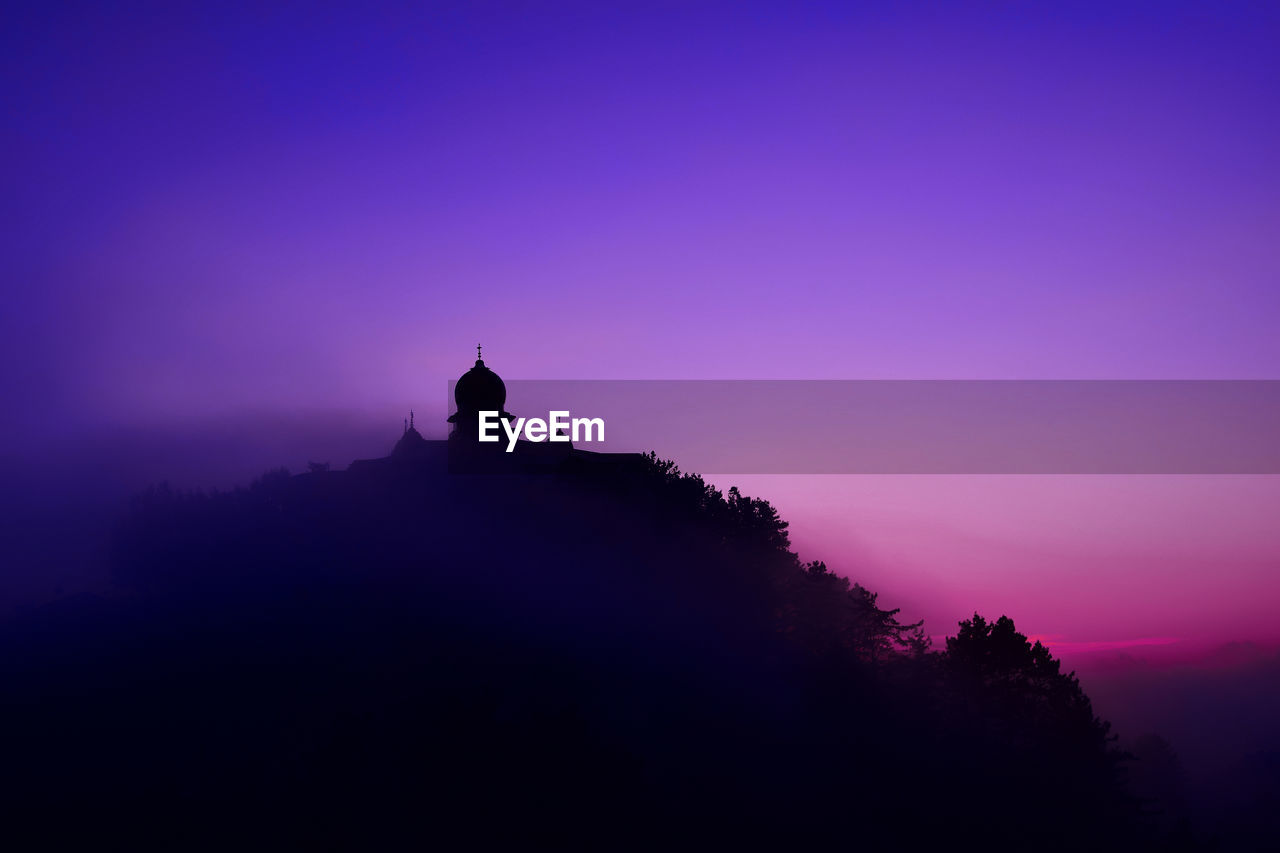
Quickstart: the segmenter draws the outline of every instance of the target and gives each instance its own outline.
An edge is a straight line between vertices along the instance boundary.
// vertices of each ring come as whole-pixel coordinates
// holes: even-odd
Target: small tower
[[[391,454],[392,458],[403,459],[421,456],[427,452],[428,442],[416,429],[414,425],[414,414],[412,410],[405,422],[404,432],[394,447]]]

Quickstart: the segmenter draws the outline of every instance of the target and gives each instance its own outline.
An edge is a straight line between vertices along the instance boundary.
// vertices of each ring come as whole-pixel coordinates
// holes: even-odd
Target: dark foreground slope
[[[9,831],[52,848],[72,839],[104,848],[219,848],[394,849],[500,841],[604,849],[696,843],[784,847],[892,845],[897,849],[1142,849],[1153,845],[1119,779],[1116,756],[1078,685],[1004,620],[967,622],[945,653],[926,653],[920,634],[820,564],[802,565],[788,549],[785,526],[767,503],[714,490],[655,461],[628,476],[461,477],[414,465],[266,477],[248,489],[213,496],[179,495],[158,488],[139,498],[115,537],[116,596],[60,603],[7,627],[0,646],[5,799]]]

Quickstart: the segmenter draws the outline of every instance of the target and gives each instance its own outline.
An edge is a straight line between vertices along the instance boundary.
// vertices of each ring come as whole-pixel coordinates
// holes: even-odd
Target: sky
[[[4,191],[0,198],[1,346],[6,460],[32,463],[114,434],[183,436],[282,420],[386,426],[393,439],[408,408],[442,419],[446,384],[470,364],[476,342],[506,378],[1280,379],[1280,52],[1280,8],[1268,3],[866,4],[639,3],[254,4],[14,5],[0,30]],[[1280,591],[1280,536],[1267,521],[1280,506],[1277,478],[921,478],[738,478],[783,509],[804,558],[824,558],[945,631],[973,610],[1010,612],[1027,631],[1074,650],[1270,638]]]

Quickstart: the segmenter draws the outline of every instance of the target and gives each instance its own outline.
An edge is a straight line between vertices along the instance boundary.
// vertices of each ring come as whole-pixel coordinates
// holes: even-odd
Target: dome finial
[[[482,348],[478,342],[477,347],[477,362],[482,360],[481,352]]]

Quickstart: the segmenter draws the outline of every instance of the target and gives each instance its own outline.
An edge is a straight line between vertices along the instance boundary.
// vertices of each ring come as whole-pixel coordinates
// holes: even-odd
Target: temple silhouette
[[[478,439],[478,421],[481,412],[498,412],[501,420],[508,421],[518,416],[506,410],[507,388],[502,378],[483,361],[481,345],[477,345],[477,357],[472,367],[460,376],[454,385],[453,394],[455,411],[446,419],[450,427],[447,440],[426,439],[416,428],[413,411],[404,423],[402,434],[387,457],[353,461],[349,470],[357,471],[388,468],[445,467],[454,473],[504,473],[508,474],[593,472],[624,475],[642,464],[643,454],[588,451],[574,447],[571,441],[535,442],[519,439],[511,452],[507,452],[507,438],[503,432],[499,442],[481,443]]]
[[[429,441],[409,419],[387,457],[292,475],[280,468],[233,492],[184,492],[160,484],[135,498],[111,535],[109,560],[117,591],[106,597],[67,597],[0,630],[0,725],[9,737],[0,784],[13,849],[223,849],[250,844],[271,849],[664,848],[676,837],[716,848],[968,850],[1125,850],[1188,851],[1189,844],[1155,844],[1121,775],[1123,758],[1074,675],[1006,618],[965,620],[938,653],[921,627],[821,561],[803,562],[791,546],[787,522],[768,501],[719,488],[655,455],[594,453],[551,442],[479,443],[470,427],[479,411],[507,412],[507,386],[479,357],[455,385],[450,437]],[[510,476],[453,476],[454,469]]]

